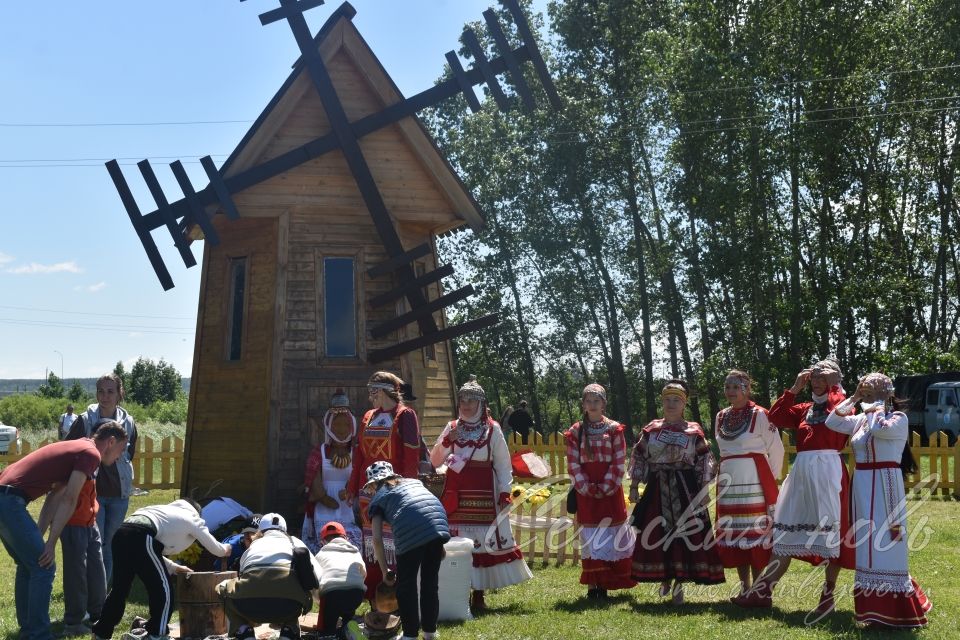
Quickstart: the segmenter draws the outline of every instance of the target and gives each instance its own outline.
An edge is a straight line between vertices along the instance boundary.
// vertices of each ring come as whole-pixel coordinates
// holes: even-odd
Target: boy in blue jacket
[[[403,633],[402,640],[412,640],[418,637],[422,625],[424,640],[435,640],[439,608],[439,571],[444,552],[443,546],[450,538],[449,527],[445,510],[439,500],[417,479],[404,478],[396,474],[390,462],[380,461],[369,466],[366,471],[367,485],[375,485],[376,492],[368,508],[373,530],[373,539],[375,555],[388,585],[397,584],[397,596]],[[382,537],[382,528],[385,520],[392,527],[397,557],[397,574],[388,569]],[[420,578],[419,607],[417,591],[417,578],[419,572]]]

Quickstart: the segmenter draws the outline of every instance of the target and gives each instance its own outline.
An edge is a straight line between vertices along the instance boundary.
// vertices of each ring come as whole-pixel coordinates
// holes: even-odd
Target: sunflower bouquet
[[[552,493],[550,487],[539,487],[533,486],[529,487],[522,485],[513,485],[511,492],[511,497],[515,504],[521,502],[525,502],[535,507],[543,504],[551,497]]]

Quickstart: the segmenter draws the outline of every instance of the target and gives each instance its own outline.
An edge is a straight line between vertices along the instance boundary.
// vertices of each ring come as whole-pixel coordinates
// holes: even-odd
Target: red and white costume
[[[778,430],[768,421],[766,409],[751,402],[741,409],[727,407],[716,415],[715,432],[720,453],[720,460],[717,481],[717,510],[715,535],[719,553],[725,568],[749,565],[759,572],[765,567],[771,556],[773,516],[778,494],[777,480],[782,470],[784,449]]]
[[[902,413],[878,411],[869,414],[847,415],[852,409],[851,403],[845,400],[828,417],[825,425],[839,433],[850,436],[856,464],[852,487],[853,520],[857,539],[854,597],[857,622],[879,624],[895,627],[920,627],[927,625],[926,614],[933,606],[909,572],[908,563],[905,492],[900,465],[901,456],[909,433],[907,416]]]
[[[833,431],[825,425],[826,416],[846,397],[841,388],[836,384],[822,397],[814,396],[814,402],[795,403],[796,396],[789,389],[784,392],[769,411],[768,418],[775,426],[796,431],[797,457],[781,488],[775,509],[773,555],[795,557],[817,565],[825,559],[849,569],[854,569],[854,548],[848,535],[850,528],[848,472],[839,453],[847,444],[847,435]]]
[[[407,478],[417,478],[419,470],[420,444],[420,432],[418,419],[414,410],[409,406],[398,404],[392,410],[374,409],[367,411],[362,420],[353,454],[351,475],[347,487],[348,491],[359,503],[359,511],[361,515],[364,559],[367,565],[367,597],[372,598],[376,587],[383,577],[374,553],[371,521],[368,514],[368,507],[373,494],[363,491],[366,481],[365,471],[373,462],[384,461],[390,462],[397,474]],[[388,524],[383,524],[383,542],[388,565],[395,569],[396,560],[392,531]]]
[[[609,590],[629,588],[636,584],[631,575],[632,556],[637,535],[628,521],[623,489],[625,472],[626,444],[623,425],[604,417],[599,422],[575,423],[565,434],[568,469],[577,498],[576,524],[580,530],[581,575],[579,583]]]
[[[436,466],[447,464],[447,483],[443,500],[444,504],[456,504],[455,508],[447,513],[451,535],[471,538],[474,542],[471,587],[477,590],[493,589],[520,583],[533,577],[512,534],[509,516],[509,504],[500,504],[500,496],[510,494],[512,482],[511,456],[500,426],[488,416],[475,425],[460,419],[452,421],[445,426],[431,452],[431,462]],[[457,494],[450,497],[447,492]]]

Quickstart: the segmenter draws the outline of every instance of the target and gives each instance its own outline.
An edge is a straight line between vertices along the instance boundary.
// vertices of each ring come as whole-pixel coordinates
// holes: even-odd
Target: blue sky
[[[286,23],[261,26],[257,16],[279,5],[275,0],[99,0],[92,2],[30,2],[5,4],[0,29],[0,77],[4,98],[0,110],[0,378],[41,378],[50,370],[67,377],[91,377],[112,369],[118,360],[130,364],[140,356],[173,363],[185,377],[191,374],[202,247],[192,246],[199,265],[187,270],[159,230],[154,235],[177,287],[162,291],[103,164],[117,157],[144,213],[155,208],[134,163],[150,157],[167,194],[178,194],[167,164],[181,158],[196,187],[207,185],[197,160],[208,154],[220,165],[279,87],[299,53]],[[445,52],[456,48],[464,23],[482,19],[482,11],[496,0],[351,0],[357,11],[355,24],[406,96],[428,88],[443,69]],[[306,13],[315,32],[340,3],[335,0]],[[534,0],[534,10],[545,11],[546,0]]]

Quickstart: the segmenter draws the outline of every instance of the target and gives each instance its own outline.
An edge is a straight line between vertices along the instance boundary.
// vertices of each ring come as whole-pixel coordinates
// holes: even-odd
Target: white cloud
[[[46,274],[63,272],[76,273],[81,273],[82,269],[73,261],[64,262],[46,265],[37,263],[31,263],[28,265],[23,265],[6,269],[7,273],[18,275],[23,275]]]
[[[133,338],[142,337],[144,333],[140,332],[129,332],[127,337]]]
[[[91,293],[96,293],[102,290],[106,287],[106,283],[102,281],[92,285],[79,285],[74,287],[75,291]]]
[[[8,263],[14,260],[14,257],[4,253],[0,250],[0,265]]]

